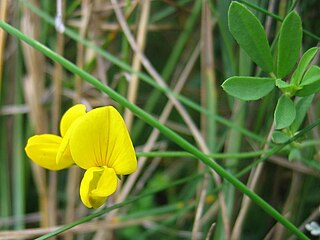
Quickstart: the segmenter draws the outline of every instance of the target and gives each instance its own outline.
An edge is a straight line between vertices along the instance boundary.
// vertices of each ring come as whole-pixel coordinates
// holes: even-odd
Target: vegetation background
[[[95,0],[62,0],[63,20],[67,28],[63,35],[54,28],[54,17],[56,13],[56,1],[22,0],[18,1],[0,0],[0,17],[30,37],[37,40],[89,73],[158,119],[160,123],[169,127],[217,161],[221,165],[262,197],[283,215],[304,232],[306,223],[320,220],[319,201],[320,197],[319,132],[318,126],[309,131],[293,146],[289,146],[267,158],[255,168],[250,164],[264,157],[265,152],[272,146],[268,144],[272,131],[273,114],[278,93],[274,91],[260,101],[244,102],[228,96],[220,86],[225,79],[234,75],[257,75],[259,71],[249,58],[237,45],[228,29],[227,13],[231,0],[176,0],[107,1]],[[114,105],[123,115],[137,151],[139,168],[136,173],[124,178],[116,194],[109,198],[106,207],[115,206],[116,209],[94,219],[83,219],[82,224],[63,233],[56,239],[272,239],[292,239],[292,234],[259,207],[246,199],[241,192],[209,170],[207,166],[187,152],[183,152],[176,142],[170,140],[102,92],[34,49],[0,30],[0,235],[0,239],[21,239],[34,238],[54,230],[60,226],[102,210],[86,209],[79,200],[79,182],[83,173],[77,167],[53,173],[32,164],[23,151],[28,136],[39,133],[50,133],[59,134],[59,121],[64,111],[74,104],[81,102],[92,108],[104,105]],[[270,43],[275,41],[280,24],[278,20],[268,15],[265,11],[284,17],[293,5],[301,17],[304,29],[314,34],[303,37],[303,51],[318,44],[320,33],[320,2],[316,0],[300,1],[286,0],[252,1],[245,2],[264,25]],[[302,128],[319,118],[319,96],[315,96]],[[300,157],[288,160],[289,147],[298,148]],[[319,63],[319,56],[315,56],[315,63]]]

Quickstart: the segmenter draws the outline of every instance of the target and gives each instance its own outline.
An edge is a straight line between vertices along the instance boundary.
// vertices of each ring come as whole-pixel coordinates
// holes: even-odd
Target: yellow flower
[[[69,143],[70,135],[72,131],[72,126],[75,121],[81,117],[86,114],[84,105],[80,104],[74,106],[67,111],[62,118],[60,126],[61,137],[56,135],[50,134],[46,134],[36,135],[29,138],[25,149],[27,156],[33,161],[39,165],[47,169],[52,170],[60,170],[66,168],[70,166],[74,163],[72,159],[69,147]]]
[[[126,175],[134,172],[137,167],[137,162],[133,146],[125,124],[121,116],[114,107],[109,106],[107,107],[102,107],[92,110],[75,122],[72,133],[70,137],[70,146],[71,154],[75,163],[82,168],[86,170],[80,186],[80,194],[82,202],[89,208],[93,207],[96,208],[102,205],[108,196],[115,192],[118,180],[117,175]]]
[[[37,135],[30,138],[25,149],[28,156],[36,163],[45,168],[52,170],[59,170],[70,166],[75,163],[80,167],[86,170],[80,186],[80,196],[83,203],[89,208],[95,208],[99,207],[106,201],[107,197],[116,191],[118,180],[118,175],[126,175],[134,172],[137,167],[137,160],[131,140],[125,124],[121,116],[117,110],[110,106],[97,108],[86,113],[85,105],[78,104],[68,110],[62,118],[60,128],[61,135],[62,137],[50,134]]]

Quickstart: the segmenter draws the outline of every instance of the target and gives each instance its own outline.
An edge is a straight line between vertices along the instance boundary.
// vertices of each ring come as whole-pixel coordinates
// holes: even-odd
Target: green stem
[[[178,219],[182,219],[183,215],[184,215],[189,212],[194,208],[195,208],[195,203],[190,203],[184,207],[178,212],[174,216],[167,219],[155,226],[149,229],[140,235],[138,236],[142,239],[151,239],[150,235],[154,234],[156,232],[163,230],[168,226],[176,225],[176,223]],[[170,239],[168,236],[167,237]]]
[[[301,239],[307,239],[309,238],[263,199],[247,187],[239,180],[210,158],[193,145],[187,141],[182,137],[164,125],[163,125],[156,119],[142,109],[132,103],[109,87],[104,85],[97,79],[77,66],[40,43],[32,39],[13,27],[3,21],[0,21],[0,26],[3,30],[25,42],[45,55],[54,61],[58,62],[71,72],[80,76],[84,80],[96,87],[98,89],[105,93],[115,101],[131,110],[136,116],[142,119],[147,123],[156,128],[164,135],[177,144],[182,148],[195,156],[205,164],[217,172],[222,177],[232,184],[240,191],[246,195],[266,212],[278,221],[294,234]]]
[[[300,131],[295,134],[295,135],[286,142],[273,148],[264,155],[263,156],[263,157],[254,162],[243,169],[239,172],[238,172],[236,176],[238,177],[242,176],[256,166],[262,162],[266,160],[274,154],[278,152],[284,148],[286,146],[295,141],[311,130],[313,128],[319,125],[320,123],[320,119],[318,119],[318,120],[311,124],[306,127]]]
[[[151,216],[155,216],[165,214],[172,214],[176,215],[177,212],[186,206],[189,205],[187,202],[179,201],[181,202],[174,203],[169,205],[165,205],[163,206],[136,212],[134,213],[128,214],[124,216],[120,216],[119,219],[120,221],[124,221],[129,220],[141,218]]]
[[[272,150],[266,151],[262,150],[258,150],[258,151],[247,152],[235,153],[213,153],[208,155],[208,157],[216,159],[224,159],[233,158],[237,159],[248,158],[257,157],[267,153]],[[194,155],[184,151],[156,151],[152,152],[138,152],[136,153],[137,157],[147,157],[151,158],[156,157],[168,158],[185,157],[194,157]]]
[[[0,163],[0,214],[0,218],[6,219],[5,218],[10,216],[11,214],[11,208],[10,187],[10,183],[9,178],[10,180],[9,172],[10,174],[8,163],[8,155],[6,137],[8,135],[4,117],[0,117],[0,129],[1,133],[0,138],[0,150],[1,148],[0,155],[1,160]],[[2,229],[7,229],[7,227],[3,227]]]
[[[278,21],[282,22],[284,19],[279,16],[268,11],[256,5],[244,0],[237,0],[240,2],[252,8],[269,16],[270,16]],[[320,37],[314,34],[307,30],[303,29],[303,33],[316,40],[316,41],[320,41]]]
[[[159,12],[155,12],[151,17],[150,15],[150,21],[148,22],[152,23],[161,22],[159,21],[163,20],[174,13],[176,10],[176,8],[175,7],[168,4],[168,6],[163,8],[159,9]],[[189,0],[179,0],[181,1],[176,1],[175,5],[179,7],[183,7],[186,5],[191,1]]]
[[[74,222],[66,225],[50,233],[44,235],[38,238],[35,239],[37,240],[42,240],[47,239],[74,227],[81,224],[89,221],[93,219],[101,216],[115,209],[117,209],[132,203],[141,199],[142,198],[149,196],[164,190],[170,187],[172,187],[177,186],[189,181],[194,181],[198,178],[203,176],[203,174],[194,174],[194,175],[178,180],[168,185],[161,187],[158,188],[151,191],[148,191],[140,195],[127,200],[120,203],[115,204],[111,207],[105,208],[97,212],[81,218]]]
[[[130,61],[130,46],[126,38],[124,33],[121,33],[121,56],[124,61],[128,64]],[[125,96],[126,93],[128,89],[128,84],[124,76],[121,76],[120,79],[118,87],[118,91],[121,95]],[[130,1],[126,1],[124,11],[127,13],[125,14],[126,16],[131,6]],[[122,109],[122,106],[119,106],[119,109],[118,109],[120,113],[123,113],[124,109]],[[129,18],[128,21],[131,21]]]
[[[13,212],[15,220],[15,229],[24,229],[24,224],[23,217],[25,213],[25,178],[24,155],[23,150],[24,146],[23,139],[23,116],[20,114],[14,116],[14,125],[13,132],[14,140],[13,138],[15,148],[13,152]],[[22,90],[23,83],[22,82],[22,67],[21,56],[16,52],[15,87],[15,100],[16,104],[21,104],[22,102],[23,91]]]

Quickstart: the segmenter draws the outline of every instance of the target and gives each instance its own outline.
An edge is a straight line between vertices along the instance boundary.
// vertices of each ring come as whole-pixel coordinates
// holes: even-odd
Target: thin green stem
[[[177,144],[183,149],[198,157],[202,162],[215,171],[222,177],[232,184],[240,191],[246,195],[266,212],[278,221],[294,234],[301,239],[308,239],[308,237],[270,205],[262,198],[252,191],[239,180],[210,158],[207,156],[197,148],[182,137],[164,125],[163,125],[156,119],[142,109],[132,103],[109,87],[104,85],[97,79],[66,59],[57,54],[47,47],[22,33],[22,32],[1,20],[0,23],[0,27],[5,31],[18,38],[39,51],[54,61],[58,62],[71,72],[80,76],[84,80],[91,84],[95,87],[108,95],[115,101],[131,110],[136,116],[142,119],[147,123],[156,128],[166,137]]]
[[[181,219],[183,215],[195,208],[195,203],[190,203],[184,207],[172,217],[169,218],[163,221],[163,222],[152,228],[151,228],[140,235],[141,239],[148,239],[152,238],[149,236],[160,230],[164,229],[168,226],[173,225],[171,224],[175,225],[175,221],[176,223],[177,219]]]
[[[312,139],[314,140],[306,140],[301,143],[296,147],[300,148],[303,148],[311,146],[320,145],[320,141],[318,140]]]
[[[284,19],[279,16],[268,11],[254,4],[244,0],[237,0],[240,2],[252,8],[269,16],[270,16],[278,21],[282,22]],[[320,41],[320,37],[314,34],[307,30],[303,29],[303,33],[316,40],[316,41]]]
[[[275,19],[282,22],[283,20],[283,18],[266,10],[265,9],[258,6],[254,4],[244,0],[237,0],[240,2],[252,8],[269,16],[270,16]]]
[[[263,154],[265,154],[272,150],[266,151],[262,150],[259,150],[250,152],[232,153],[213,153],[206,156],[216,159],[220,159],[237,158],[235,159],[249,158],[261,156]],[[187,152],[181,151],[155,151],[153,152],[138,152],[136,153],[137,157],[160,157],[164,158],[189,157],[193,158],[195,156]]]
[[[0,160],[0,218],[6,218],[12,215],[12,204],[11,206],[12,201],[10,193],[10,179],[9,162],[8,140],[7,136],[11,135],[10,134],[7,127],[7,121],[6,116],[0,115]],[[8,72],[4,72],[0,73],[1,74],[0,79],[0,108],[2,108],[5,103],[6,97],[10,94],[7,82],[2,80],[8,78]],[[6,229],[9,227],[5,226],[0,229]]]
[[[130,46],[125,36],[125,34],[121,33],[121,55],[123,60],[128,64],[129,64],[130,60]],[[125,78],[125,76],[121,76],[118,87],[119,90],[118,91],[120,94],[124,96],[126,93],[128,89],[128,84]],[[130,5],[130,1],[126,1],[126,4],[124,10],[126,12],[126,16],[130,9],[131,3]],[[123,111],[122,106],[120,106],[119,111],[120,112],[122,113]],[[130,21],[130,19],[127,20]]]
[[[239,177],[250,171],[250,170],[256,166],[260,163],[266,160],[270,157],[276,153],[280,151],[286,146],[295,141],[308,132],[313,128],[319,125],[320,125],[320,119],[318,119],[318,120],[311,124],[306,127],[300,131],[295,134],[297,135],[295,135],[286,142],[273,148],[269,151],[261,158],[249,165],[235,175],[238,177]]]
[[[221,53],[223,61],[223,65],[225,70],[225,78],[235,75],[237,71],[237,65],[235,59],[236,59],[234,51],[234,45],[235,41],[231,34],[229,30],[228,23],[228,11],[229,1],[220,0],[215,4],[214,5],[212,1],[208,1],[212,14],[217,21],[217,24],[219,28],[219,32],[221,36],[221,45],[222,43]]]
[[[216,115],[194,102],[184,96],[173,93],[173,95],[187,106],[201,113],[203,113],[214,120],[224,125],[229,128],[235,129],[244,135],[248,137],[261,143],[266,143],[266,142],[265,138],[250,131],[238,125],[233,121],[228,120],[218,115]]]
[[[184,183],[189,181],[193,181],[203,176],[203,174],[194,174],[194,175],[175,181],[168,185],[160,187],[151,191],[148,191],[140,195],[127,200],[120,203],[114,204],[113,206],[105,208],[97,212],[81,218],[74,222],[66,225],[50,233],[44,235],[38,238],[35,239],[37,240],[42,240],[47,239],[74,227],[83,223],[84,223],[101,216],[115,209],[117,209],[137,201],[141,199],[142,198],[149,196],[162,191],[168,188],[180,185]]]
[[[24,179],[25,181],[24,155],[23,150],[24,146],[23,139],[23,116],[20,114],[14,117],[14,123],[13,134],[14,138],[13,140],[15,148],[13,152],[13,201],[13,212],[15,220],[15,229],[24,229],[24,224],[23,217],[25,213],[25,186]],[[15,77],[15,100],[16,104],[21,104],[23,96],[22,91],[22,66],[21,57],[16,52]]]
[[[0,130],[2,134],[0,136],[0,150],[1,148],[0,155],[1,160],[0,163],[0,203],[1,201],[0,208],[0,216],[1,218],[5,218],[11,215],[11,208],[10,187],[10,183],[9,179],[10,179],[9,175],[8,158],[7,146],[6,142],[7,130],[4,118],[0,117]]]
[[[136,219],[149,216],[154,216],[164,214],[172,214],[176,215],[176,213],[187,205],[187,203],[185,202],[179,201],[181,202],[174,203],[172,204],[159,207],[151,208],[153,209],[148,209],[125,215],[126,216],[121,216],[120,215],[119,220],[122,221],[133,219]]]

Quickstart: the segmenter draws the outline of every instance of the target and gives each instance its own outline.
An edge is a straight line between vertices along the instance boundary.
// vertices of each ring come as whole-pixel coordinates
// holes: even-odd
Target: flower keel
[[[104,167],[92,167],[88,169],[85,173],[80,186],[80,195],[81,199],[85,206],[89,208],[98,208],[106,201],[107,197],[114,193],[116,189],[118,181],[117,176],[114,169],[103,166]]]

